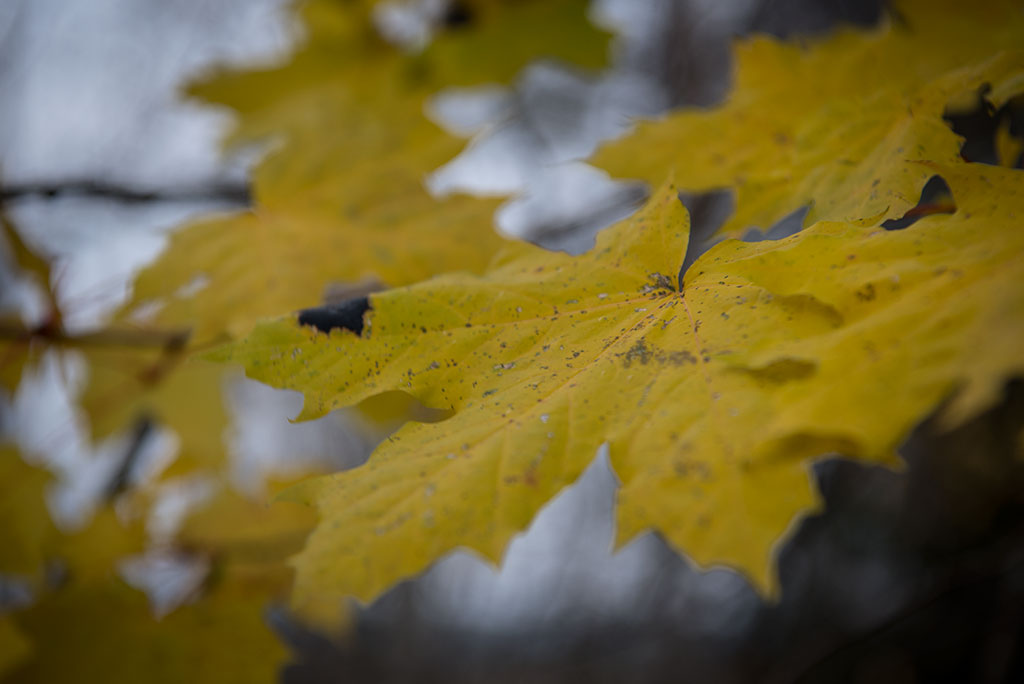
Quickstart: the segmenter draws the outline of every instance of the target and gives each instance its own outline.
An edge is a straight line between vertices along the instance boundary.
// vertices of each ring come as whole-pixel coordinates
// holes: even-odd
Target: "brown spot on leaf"
[[[772,362],[760,368],[737,369],[756,379],[773,384],[780,384],[792,381],[805,379],[813,375],[816,370],[816,364],[808,361],[792,358],[784,358]]]

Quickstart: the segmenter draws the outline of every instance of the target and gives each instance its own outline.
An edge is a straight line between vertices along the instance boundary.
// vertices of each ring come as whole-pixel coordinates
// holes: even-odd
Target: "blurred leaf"
[[[179,542],[186,548],[203,551],[237,566],[245,566],[279,574],[286,579],[281,586],[286,586],[292,572],[284,566],[287,558],[301,549],[306,537],[316,523],[316,515],[306,507],[285,501],[254,501],[228,490],[222,490],[210,504],[192,513],[187,519],[178,537]]]
[[[196,224],[176,234],[166,254],[139,278],[134,302],[159,301],[164,304],[156,323],[192,324],[197,341],[245,333],[255,320],[317,303],[328,284],[371,277],[392,285],[410,283],[446,270],[482,270],[502,242],[490,227],[495,202],[463,197],[435,200],[425,190],[422,178],[458,153],[463,143],[442,132],[422,115],[426,98],[447,86],[477,84],[510,77],[530,60],[544,56],[562,57],[586,64],[600,63],[606,40],[585,21],[583,0],[470,3],[471,26],[446,30],[421,54],[405,54],[379,39],[369,17],[370,4],[315,0],[304,7],[310,39],[288,64],[270,70],[218,77],[193,90],[202,97],[230,105],[241,117],[233,142],[272,139],[276,144],[254,173],[255,207],[250,211]],[[195,294],[173,294],[199,278],[208,285]]]
[[[820,220],[842,220],[870,225],[901,216],[914,205],[932,171],[916,161],[951,163],[960,160],[960,140],[942,119],[948,104],[974,95],[983,84],[990,87],[987,97],[997,108],[1024,88],[1024,17],[1017,2],[964,3],[953,1],[902,0],[895,3],[896,17],[875,31],[864,33],[851,30],[804,44],[757,36],[737,44],[735,85],[724,105],[710,110],[684,109],[658,122],[642,123],[635,133],[600,149],[593,162],[620,177],[641,178],[658,185],[671,171],[683,191],[733,190],[736,210],[720,230],[722,235],[739,236],[748,227],[768,228],[797,209],[809,205],[805,226]]]
[[[28,658],[31,652],[31,644],[22,634],[10,616],[0,614],[0,677],[2,677]]]
[[[166,475],[183,474],[197,467],[219,470],[225,462],[225,448],[223,437],[228,423],[222,390],[225,380],[224,368],[185,356],[180,351],[169,353],[161,349],[108,347],[87,349],[84,354],[89,363],[90,379],[81,401],[83,409],[88,413],[93,437],[99,439],[130,428],[139,419],[151,419],[175,431],[181,441],[179,457]]]
[[[55,534],[44,499],[44,487],[50,478],[46,471],[26,464],[12,446],[0,446],[0,573],[30,576],[40,573],[45,561],[45,548],[49,539]]]
[[[262,619],[269,599],[285,594],[291,574],[284,565],[284,549],[265,564],[254,569],[224,556],[216,543],[189,552],[211,554],[217,569],[195,601],[181,606],[160,620],[154,617],[145,594],[126,585],[115,573],[118,562],[145,549],[143,527],[137,522],[124,524],[107,508],[100,511],[91,525],[81,533],[61,537],[51,556],[62,563],[64,580],[42,587],[35,604],[13,615],[19,630],[32,643],[32,657],[12,672],[5,682],[124,681],[178,682],[183,681],[238,682],[275,681],[275,666],[283,661],[285,651]]]
[[[115,580],[96,584],[71,584],[43,598],[38,605],[18,616],[18,624],[34,645],[33,657],[5,682],[218,682],[276,682],[276,666],[283,662],[285,651],[264,623],[262,591],[242,596],[215,593],[180,609],[159,621],[151,615],[145,595]]]

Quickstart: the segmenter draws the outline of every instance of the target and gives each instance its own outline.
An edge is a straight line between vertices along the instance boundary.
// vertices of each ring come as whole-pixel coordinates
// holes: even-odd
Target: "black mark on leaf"
[[[360,335],[364,326],[363,316],[371,307],[368,297],[359,297],[335,305],[310,308],[299,311],[298,324],[312,326],[322,332],[327,333],[336,328],[346,329]]]
[[[642,337],[627,352],[615,355],[621,358],[623,367],[628,368],[632,366],[634,362],[644,365],[653,362],[663,365],[667,364],[677,366],[697,363],[694,355],[687,351],[666,351],[648,343]]]

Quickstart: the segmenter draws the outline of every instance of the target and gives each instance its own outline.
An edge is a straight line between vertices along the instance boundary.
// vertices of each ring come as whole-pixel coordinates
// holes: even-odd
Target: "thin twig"
[[[156,189],[135,188],[96,180],[70,180],[57,182],[17,183],[0,186],[0,202],[33,197],[37,198],[50,199],[72,196],[107,199],[128,204],[154,202],[219,201],[246,206],[251,203],[251,194],[248,185],[236,183],[213,183],[201,187]]]
[[[131,442],[123,457],[118,469],[108,483],[105,494],[106,501],[111,501],[129,488],[131,477],[145,445],[154,432],[155,422],[149,415],[142,415],[136,421]]]
[[[67,333],[61,329],[48,326],[33,329],[14,323],[0,321],[0,340],[28,341],[34,339],[40,339],[67,347],[109,347],[114,346],[163,348],[169,351],[176,351],[184,348],[190,335],[190,329],[157,330],[145,330],[125,328],[119,329],[114,328],[104,329],[78,335]]]

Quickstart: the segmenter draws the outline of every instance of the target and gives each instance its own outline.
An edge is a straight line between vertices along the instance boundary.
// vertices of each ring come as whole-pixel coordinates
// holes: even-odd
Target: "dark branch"
[[[155,426],[154,420],[149,415],[142,415],[136,421],[134,428],[131,442],[122,459],[120,466],[107,485],[105,495],[106,501],[113,501],[115,497],[124,492],[130,487],[132,475],[146,442],[152,437]]]
[[[62,329],[44,325],[37,328],[28,328],[18,322],[0,320],[0,340],[23,342],[39,339],[66,347],[109,347],[162,348],[169,352],[176,353],[184,349],[190,336],[190,329],[169,330],[106,329],[75,335],[65,333]]]
[[[200,187],[194,187],[158,189],[135,188],[100,181],[86,180],[72,180],[60,182],[17,183],[0,186],[0,202],[28,198],[52,199],[66,197],[79,197],[100,198],[125,203],[204,201],[217,201],[246,206],[251,203],[251,194],[248,185],[235,183],[215,183]]]

